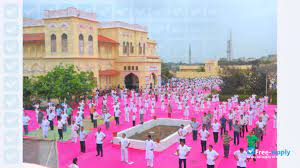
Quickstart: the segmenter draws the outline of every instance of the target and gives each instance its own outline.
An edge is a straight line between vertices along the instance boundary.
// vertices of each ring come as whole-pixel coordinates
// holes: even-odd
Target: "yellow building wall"
[[[156,41],[148,39],[148,32],[137,31],[123,28],[98,28],[98,22],[91,21],[74,17],[64,17],[66,18],[44,19],[45,26],[40,26],[24,27],[24,34],[45,33],[45,42],[24,42],[24,48],[23,52],[24,56],[24,76],[33,76],[45,74],[56,66],[62,64],[62,65],[73,64],[83,71],[92,71],[94,74],[97,81],[97,86],[101,88],[114,87],[119,86],[124,87],[125,83],[124,82],[125,76],[132,73],[138,76],[139,80],[139,86],[143,87],[150,84],[152,79],[152,74],[154,74],[156,80],[156,84],[159,84],[161,79],[161,60],[157,59],[147,58],[147,56],[157,56],[156,51]],[[134,48],[134,53],[123,54],[123,42],[125,41],[131,42]],[[118,42],[120,44],[102,43],[103,42],[98,43],[98,34],[112,39]],[[62,45],[61,36],[65,33],[68,37],[68,52],[64,53],[62,51]],[[98,71],[103,71],[105,70],[115,70],[119,72],[119,75],[115,76],[100,76]],[[79,54],[79,34],[84,35],[84,55]],[[92,34],[93,40],[93,55],[88,55],[88,36]],[[51,35],[56,34],[56,53],[51,53]],[[139,53],[138,44],[145,44],[145,53]],[[135,70],[124,70],[124,66],[133,66]]]

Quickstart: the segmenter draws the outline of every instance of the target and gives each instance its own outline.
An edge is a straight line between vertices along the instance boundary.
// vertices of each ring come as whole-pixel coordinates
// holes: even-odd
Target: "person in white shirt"
[[[78,133],[76,132],[79,130],[79,126],[74,122],[76,121],[72,121],[71,130],[72,130],[71,135],[72,138],[72,142],[75,143],[77,142]]]
[[[83,121],[82,114],[81,116],[78,112],[77,115],[75,119],[76,123],[79,127],[83,126],[82,119]]]
[[[247,124],[247,122],[244,116],[245,115],[241,115],[240,117],[240,121],[239,121],[241,126],[240,133],[240,137],[244,138],[245,128],[245,127]]]
[[[146,141],[145,142],[145,158],[147,162],[147,167],[153,168],[154,154],[155,143],[154,142],[152,139],[151,135],[148,135],[148,137]]]
[[[63,132],[66,132],[67,130],[67,121],[68,115],[64,112],[63,111],[61,115],[61,119],[63,126]]]
[[[68,168],[79,168],[79,166],[77,164],[78,159],[76,158],[74,158],[72,164],[69,165]]]
[[[263,130],[264,133],[265,131],[266,126],[264,121],[263,121],[261,117],[260,116],[259,121],[256,122],[256,126],[257,124],[259,128]],[[263,133],[261,136],[261,142],[263,139]]]
[[[261,114],[262,120],[265,124],[264,134],[266,134],[266,130],[267,124],[269,120],[269,115],[265,113],[267,112],[265,111],[264,110],[262,116]]]
[[[199,134],[201,138],[201,144],[202,152],[200,153],[204,153],[206,150],[206,145],[207,139],[210,135],[210,134],[206,129],[206,127],[202,127],[202,128],[199,133]]]
[[[55,115],[53,111],[51,111],[48,117],[48,119],[50,123],[50,129],[53,130],[54,130],[54,126],[53,121],[55,117]]]
[[[214,168],[215,162],[218,158],[219,156],[219,155],[214,149],[213,151],[213,146],[211,145],[209,145],[209,149],[204,152],[205,156],[206,154],[207,164],[207,168]]]
[[[23,117],[23,122],[24,134],[27,135],[28,135],[28,127],[30,119],[30,118],[26,112]]]
[[[110,121],[111,115],[106,111],[104,111],[104,114],[102,116],[102,120],[104,120],[105,125],[106,129],[109,129],[110,125]]]
[[[246,168],[246,162],[248,155],[246,151],[245,152],[243,148],[240,148],[240,150],[234,152],[234,156],[237,162],[237,168]]]
[[[97,155],[95,156],[99,156],[101,152],[101,157],[103,157],[103,142],[106,137],[106,135],[101,131],[101,127],[100,129],[99,127],[95,135],[96,141],[96,145]]]
[[[47,138],[48,136],[48,132],[50,123],[45,116],[44,118],[41,125],[43,134],[43,138]]]
[[[136,124],[136,113],[133,113],[132,118],[132,125],[135,126]]]
[[[117,127],[120,123],[119,122],[120,112],[121,112],[119,108],[120,107],[116,107],[114,113],[116,124]]]
[[[145,110],[143,106],[142,106],[139,111],[140,117],[140,124],[143,124],[144,122],[144,116]]]
[[[186,146],[184,141],[183,141],[181,141],[180,144],[177,149],[177,154],[179,157],[179,168],[182,168],[182,163],[184,164],[184,168],[186,168],[186,158],[189,154],[190,153],[190,149],[187,145]]]
[[[126,104],[124,109],[125,113],[125,121],[129,122],[129,109],[128,104]]]
[[[277,128],[277,110],[276,108],[273,116],[274,121],[273,128]]]
[[[218,120],[216,118],[215,121],[212,125],[213,131],[214,142],[217,143],[218,141],[218,135],[220,127],[221,126],[219,122],[218,124]]]
[[[122,138],[120,138],[120,142],[119,142],[121,150],[121,159],[122,163],[124,160],[127,164],[128,162],[128,148],[130,144],[129,140],[126,138],[126,134],[124,132],[122,135]]]
[[[58,123],[57,127],[59,136],[59,140],[63,140],[63,123],[61,118],[58,118]]]
[[[178,131],[179,138],[179,142],[182,142],[182,140],[185,144],[185,139],[187,138],[185,138],[188,133],[186,129],[184,129],[184,125],[181,125]]]
[[[86,149],[85,142],[86,136],[87,138],[87,133],[85,132],[84,127],[81,127],[79,134],[80,144],[81,152],[84,153],[85,153]]]
[[[96,110],[95,112],[94,110],[93,115],[93,124],[94,128],[97,128],[97,118],[98,120],[99,115]]]

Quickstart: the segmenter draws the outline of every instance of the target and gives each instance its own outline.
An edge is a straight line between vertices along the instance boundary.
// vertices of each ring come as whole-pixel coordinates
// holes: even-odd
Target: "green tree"
[[[248,95],[255,94],[259,96],[263,96],[265,93],[266,74],[264,72],[260,71],[255,67],[253,67],[253,68],[249,70],[229,69],[225,69],[223,72],[222,77],[223,83],[221,86],[222,94],[229,95],[239,94],[244,95]]]
[[[169,64],[165,63],[162,62],[161,67],[161,73],[162,81],[166,81],[171,78],[175,76],[170,72],[170,70],[171,68]]]
[[[26,106],[27,110],[30,106],[31,104],[31,99],[34,94],[33,83],[32,79],[27,77],[23,77],[23,102],[25,108]]]
[[[67,65],[65,66],[59,65],[45,75],[39,76],[36,78],[36,82],[34,82],[34,87],[36,90],[38,96],[45,99],[56,98],[60,100],[60,101],[69,100],[74,96],[78,98],[83,95],[91,93],[93,88],[95,88],[96,84],[93,73],[91,72],[86,72],[75,69],[74,65]]]

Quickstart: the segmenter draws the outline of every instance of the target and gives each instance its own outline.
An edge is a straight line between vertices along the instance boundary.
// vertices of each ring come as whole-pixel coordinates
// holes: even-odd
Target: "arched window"
[[[123,54],[127,53],[126,52],[126,44],[127,43],[123,42]]]
[[[129,54],[129,42],[127,42],[126,45],[126,53]]]
[[[143,55],[145,55],[145,42],[143,45]]]
[[[62,48],[62,52],[64,53],[68,52],[68,43],[67,34],[63,33],[65,34],[62,34],[61,38]]]
[[[142,50],[141,43],[139,43],[139,54],[142,54]]]
[[[55,53],[56,51],[56,36],[57,35],[53,34],[51,36],[51,53]]]
[[[132,42],[130,42],[129,47],[130,53],[134,53],[132,51]]]
[[[89,34],[88,41],[88,51],[89,55],[93,55],[93,37],[90,35]]]
[[[82,34],[80,34],[79,37],[79,54],[82,55],[84,54],[84,38]]]

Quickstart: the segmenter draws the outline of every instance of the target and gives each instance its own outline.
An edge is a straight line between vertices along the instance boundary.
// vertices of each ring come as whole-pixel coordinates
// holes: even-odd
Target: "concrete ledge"
[[[155,120],[150,120],[146,122],[142,125],[140,124],[117,133],[117,137],[113,137],[113,144],[119,144],[120,139],[123,133],[124,133],[129,137],[138,133],[140,133],[151,128],[159,125],[174,126],[179,126],[182,124],[186,126],[184,128],[189,132],[193,131],[190,125],[191,121],[189,120],[176,119],[166,118],[159,118]],[[177,131],[176,132],[161,140],[160,139],[160,143],[156,143],[156,146],[154,150],[160,152],[166,149],[170,146],[179,141],[179,137]],[[140,140],[130,139],[129,138],[130,144],[130,148],[145,150],[145,142]]]

